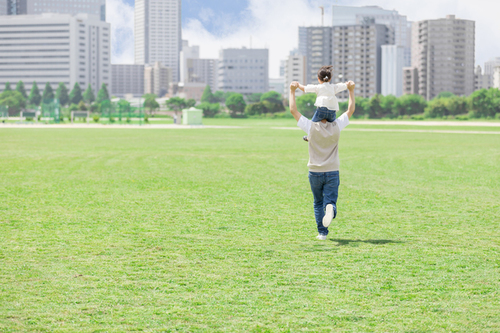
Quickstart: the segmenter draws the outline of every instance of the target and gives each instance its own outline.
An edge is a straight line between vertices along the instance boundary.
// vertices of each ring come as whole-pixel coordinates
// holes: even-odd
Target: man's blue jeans
[[[314,198],[314,207],[315,217],[319,234],[324,235],[328,235],[328,228],[323,227],[323,218],[325,214],[325,208],[327,204],[332,204],[334,211],[334,218],[336,217],[337,211],[336,203],[338,198],[338,190],[340,182],[339,175],[339,171],[332,171],[330,172],[309,172],[309,179],[311,188]]]

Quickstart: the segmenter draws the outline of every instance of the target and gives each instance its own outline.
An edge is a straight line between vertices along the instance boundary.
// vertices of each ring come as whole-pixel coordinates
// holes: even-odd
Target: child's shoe
[[[307,142],[308,142],[308,136],[303,136],[303,140]]]

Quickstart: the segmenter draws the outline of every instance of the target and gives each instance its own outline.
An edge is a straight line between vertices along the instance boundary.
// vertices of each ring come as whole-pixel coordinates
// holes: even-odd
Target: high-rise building
[[[285,77],[283,93],[286,98],[289,93],[289,89],[291,82],[296,81],[304,85],[307,80],[306,75],[306,57],[302,55],[290,55],[285,62],[284,71],[284,75]],[[303,93],[299,88],[296,92],[297,97]]]
[[[484,89],[490,89],[492,86],[492,75],[487,74],[483,74],[481,66],[478,65],[475,70],[475,72],[474,91]]]
[[[404,47],[397,45],[381,45],[381,51],[382,49],[381,58],[382,63],[381,66],[381,95],[393,95],[399,98],[403,93],[403,81]]]
[[[500,57],[496,57],[489,59],[486,63],[485,61],[484,70],[484,74],[488,75],[493,76],[495,68],[499,66],[500,66]]]
[[[247,95],[254,93],[263,93],[268,91],[269,67],[269,53],[268,49],[249,49],[245,48],[239,49],[224,49],[220,51],[218,65],[218,90],[235,92]]]
[[[382,24],[391,27],[394,32],[394,44],[400,46],[404,47],[404,66],[411,66],[411,23],[407,21],[407,17],[399,14],[397,10],[386,10],[377,6],[364,6],[360,7],[348,6],[338,6],[334,5],[332,8],[332,25],[337,26],[356,25],[363,24],[368,21],[373,21],[377,24]]]
[[[106,0],[52,0],[48,1],[32,0],[7,0],[7,11],[8,15],[35,15],[45,13],[55,13],[76,15],[82,13],[99,16],[102,21],[106,21]]]
[[[112,66],[112,85],[113,89],[111,93],[115,96],[119,97],[123,97],[130,94],[136,97],[141,97],[144,93],[145,81],[144,83],[145,73],[145,65],[125,64],[117,64]]]
[[[418,44],[418,58],[417,63],[419,71],[419,94],[429,100],[434,98],[441,92],[447,91],[456,95],[467,96],[474,91],[475,40],[475,21],[458,19],[452,14],[443,19],[418,21],[418,38],[413,42]]]
[[[135,41],[135,64],[152,64],[159,62],[172,70],[172,75],[175,82],[179,82],[180,78],[180,52],[182,48],[181,27],[181,0],[164,0],[160,1],[152,0],[135,0],[135,23],[134,35]]]
[[[305,84],[317,84],[317,72],[322,66],[331,65],[332,63],[332,27],[299,27],[299,53],[306,57],[306,80]]]
[[[368,24],[345,26],[337,26],[333,27],[332,47],[333,49],[333,74],[332,83],[343,82],[350,80],[356,82],[357,90],[362,97],[368,98],[378,93],[380,94],[382,89],[382,45],[394,44],[394,37],[391,28],[385,25],[380,24],[366,23]],[[345,91],[336,95],[342,99],[348,99],[348,92]]]
[[[172,81],[172,72],[170,68],[163,66],[160,62],[156,62],[153,66],[145,65],[144,76],[144,93],[149,94],[155,94],[160,98],[165,96],[168,92],[169,85]]]
[[[108,90],[112,91],[111,81],[110,46],[110,24],[102,21],[96,16],[85,14],[80,14],[73,16],[66,14],[42,14],[35,15],[3,16],[0,22],[0,33],[2,37],[0,41],[0,87],[7,82],[15,83],[22,79],[27,90],[31,89],[32,84],[35,80],[41,90],[48,81],[55,90],[62,81],[70,90],[77,81],[83,90],[89,83],[96,94],[103,83],[108,86]]]
[[[417,94],[419,93],[418,84],[418,68],[414,67],[404,67],[403,70],[403,94]]]

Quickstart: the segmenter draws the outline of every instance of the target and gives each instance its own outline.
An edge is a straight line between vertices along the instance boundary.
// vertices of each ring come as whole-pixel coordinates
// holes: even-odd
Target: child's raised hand
[[[298,89],[299,85],[299,83],[295,81],[290,84],[290,88],[292,91],[296,91],[294,90]]]
[[[350,91],[354,90],[355,86],[355,83],[352,81],[348,81],[347,83],[347,87]]]

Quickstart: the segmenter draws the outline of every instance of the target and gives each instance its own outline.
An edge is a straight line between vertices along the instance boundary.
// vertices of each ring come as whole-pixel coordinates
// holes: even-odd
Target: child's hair
[[[332,72],[333,66],[322,66],[318,72],[318,78],[323,82],[328,82],[331,80],[332,76]]]

